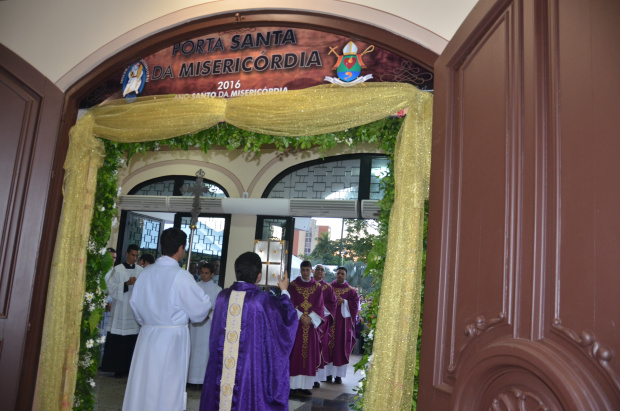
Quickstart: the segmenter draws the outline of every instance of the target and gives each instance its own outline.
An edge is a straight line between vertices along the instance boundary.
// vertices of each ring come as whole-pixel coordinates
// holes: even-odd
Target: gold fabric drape
[[[374,344],[373,359],[369,373],[364,400],[364,409],[373,411],[390,410],[410,411],[412,401],[420,311],[423,245],[424,201],[427,196],[430,171],[430,139],[432,119],[432,96],[420,93],[415,103],[411,104],[397,140],[394,163],[395,197],[390,216],[388,244]]]
[[[80,336],[80,327],[85,287],[86,249],[88,241],[93,210],[97,171],[103,163],[104,155],[104,147],[102,142],[92,137],[93,117],[87,114],[71,129],[69,146],[65,163],[64,200],[52,263],[45,315],[37,383],[33,410],[72,410],[76,378]]]
[[[420,304],[420,287],[422,254],[423,202],[427,193],[430,157],[430,134],[432,95],[407,84],[395,83],[367,83],[349,88],[322,86],[288,92],[237,97],[229,100],[218,98],[180,98],[176,96],[141,97],[132,103],[114,101],[92,109],[72,127],[69,149],[65,166],[64,202],[50,278],[34,409],[49,410],[68,410],[72,409],[79,347],[79,330],[85,283],[86,250],[92,214],[97,170],[102,165],[103,145],[97,137],[119,142],[141,142],[165,139],[198,132],[223,121],[245,130],[278,136],[306,136],[338,131],[372,122],[409,107],[409,111],[399,134],[395,158],[396,196],[391,216],[389,242],[374,353],[376,358],[370,371],[365,404],[365,410],[410,409]]]

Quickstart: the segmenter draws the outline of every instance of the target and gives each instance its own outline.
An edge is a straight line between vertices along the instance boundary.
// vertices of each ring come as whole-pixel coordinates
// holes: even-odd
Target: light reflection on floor
[[[343,378],[342,384],[337,384],[322,382],[321,387],[312,390],[313,395],[309,397],[294,397],[289,400],[289,411],[350,411],[349,403],[353,401],[354,393],[353,388],[356,387],[361,376],[360,372],[354,373],[351,364],[347,371],[347,377]],[[127,378],[114,378],[112,373],[99,372],[95,380],[96,384],[95,388],[97,395],[94,411],[121,411]],[[196,387],[190,386],[187,391],[188,397],[187,411],[198,411],[201,391]],[[355,364],[362,356],[352,354],[350,363]]]

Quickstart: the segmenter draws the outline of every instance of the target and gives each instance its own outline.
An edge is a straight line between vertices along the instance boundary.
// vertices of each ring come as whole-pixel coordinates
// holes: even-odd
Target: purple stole
[[[354,347],[356,341],[355,334],[355,324],[358,311],[359,298],[357,292],[345,281],[341,286],[335,279],[331,284],[336,296],[338,296],[348,301],[348,305],[351,316],[350,318],[343,318],[341,305],[338,305],[334,319],[335,321],[331,326],[331,338],[329,344],[329,349],[334,366],[341,366],[349,363],[349,357]]]
[[[320,334],[313,324],[304,327],[300,320],[294,344],[290,359],[290,376],[304,375],[307,376],[315,376],[318,368],[321,364],[321,349]],[[324,314],[324,309],[323,296],[321,284],[317,282],[312,278],[307,283],[302,281],[301,277],[298,278],[291,282],[288,290],[290,294],[292,302],[296,309],[305,314],[315,313],[325,321]]]
[[[331,327],[334,321],[335,313],[338,307],[336,296],[331,285],[322,280],[319,282],[322,287],[323,297],[325,308],[332,314],[326,317],[326,321],[322,322],[318,329],[321,335],[321,345],[322,363],[319,368],[322,368],[326,365],[332,362],[329,347],[329,342],[331,339]]]

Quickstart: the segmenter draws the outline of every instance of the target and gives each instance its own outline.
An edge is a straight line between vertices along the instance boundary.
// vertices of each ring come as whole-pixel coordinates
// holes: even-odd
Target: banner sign
[[[344,87],[370,81],[405,82],[412,84],[423,90],[433,89],[433,75],[427,70],[397,55],[370,44],[338,35],[308,29],[268,27],[226,31],[215,34],[209,34],[181,41],[131,64],[124,71],[109,79],[83,101],[81,107],[90,107],[106,100],[124,98],[130,101],[138,96],[175,94],[182,98],[232,97],[245,95],[287,91],[325,84]]]

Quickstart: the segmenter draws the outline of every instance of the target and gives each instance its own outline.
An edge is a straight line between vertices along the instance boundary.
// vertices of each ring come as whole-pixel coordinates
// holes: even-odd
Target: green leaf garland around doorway
[[[112,227],[118,223],[116,204],[119,193],[117,189],[117,173],[119,168],[136,154],[162,149],[179,150],[200,149],[206,153],[213,147],[226,147],[229,151],[238,150],[259,154],[262,147],[276,148],[281,151],[295,151],[316,148],[322,153],[342,144],[353,146],[360,143],[371,143],[383,150],[390,160],[389,167],[390,172],[382,181],[385,196],[381,203],[381,215],[379,219],[380,235],[368,258],[369,265],[364,275],[372,275],[374,287],[371,301],[364,307],[361,315],[368,328],[364,332],[365,345],[363,358],[355,368],[365,370],[371,360],[372,344],[381,290],[381,281],[387,241],[389,214],[394,198],[393,160],[396,137],[403,120],[399,118],[387,118],[366,125],[339,132],[305,137],[279,137],[252,133],[224,123],[192,135],[181,136],[167,140],[142,143],[116,143],[104,139],[106,155],[104,163],[98,173],[94,212],[90,232],[87,262],[86,287],[81,325],[80,350],[75,395],[74,410],[93,410],[95,403],[95,379],[101,356],[101,345],[106,340],[99,336],[98,326],[105,311],[105,275],[112,265],[112,260],[106,250]],[[365,383],[365,376],[357,389],[355,409],[362,409]],[[417,386],[413,394],[417,397]]]

